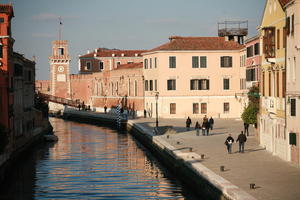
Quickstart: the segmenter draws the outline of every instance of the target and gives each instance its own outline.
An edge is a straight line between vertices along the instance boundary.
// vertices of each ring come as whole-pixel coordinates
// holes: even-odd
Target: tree
[[[249,102],[248,106],[244,109],[244,111],[241,116],[244,122],[250,124],[256,124],[257,122],[257,116],[259,109],[259,89],[257,86],[253,86],[249,89],[248,96]]]

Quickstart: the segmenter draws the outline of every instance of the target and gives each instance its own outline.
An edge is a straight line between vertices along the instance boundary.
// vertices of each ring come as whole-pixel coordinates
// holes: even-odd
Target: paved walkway
[[[273,156],[259,145],[254,136],[254,128],[250,126],[250,135],[246,143],[245,149],[245,153],[238,153],[238,143],[233,144],[233,154],[228,154],[224,142],[230,132],[236,141],[237,136],[243,128],[242,121],[230,119],[215,119],[215,126],[209,136],[196,136],[196,130],[186,131],[185,124],[185,119],[159,119],[159,126],[164,126],[171,125],[177,132],[168,138],[164,135],[160,136],[155,136],[161,138],[182,151],[189,150],[187,147],[192,147],[194,152],[200,155],[205,153],[205,159],[200,163],[213,171],[258,199],[265,200],[300,200],[300,168],[293,166],[277,157]],[[155,126],[155,119],[143,118],[134,121],[150,130]],[[255,182],[256,189],[250,189],[249,184]],[[220,166],[225,166],[225,172],[220,172]],[[195,119],[192,119],[192,128],[195,124]],[[179,140],[180,144],[177,143]]]

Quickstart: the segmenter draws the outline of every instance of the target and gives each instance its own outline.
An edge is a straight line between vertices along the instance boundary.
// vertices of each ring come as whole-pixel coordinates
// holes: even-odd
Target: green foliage
[[[250,88],[248,94],[249,104],[245,109],[241,116],[244,122],[250,124],[256,124],[257,122],[257,115],[259,111],[259,88],[256,86],[254,86]]]
[[[249,124],[256,124],[257,122],[257,114],[259,110],[257,106],[255,104],[251,103],[245,108],[245,109],[242,115],[242,117],[243,121]]]
[[[249,89],[248,96],[249,102],[257,105],[259,104],[259,88],[257,86],[253,86]]]
[[[8,143],[8,137],[6,132],[4,126],[3,127],[0,123],[0,154],[2,154],[4,152],[5,148]]]

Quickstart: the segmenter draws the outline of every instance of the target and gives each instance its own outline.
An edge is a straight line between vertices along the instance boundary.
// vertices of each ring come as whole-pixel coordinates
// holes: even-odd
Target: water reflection
[[[141,147],[130,135],[117,133],[113,130],[107,128],[99,127],[71,122],[66,122],[60,119],[52,118],[51,122],[60,140],[52,147],[42,147],[31,152],[29,157],[20,162],[20,167],[14,170],[10,178],[2,189],[0,198],[17,199],[123,199],[196,199],[190,192],[183,189],[180,183],[171,176],[156,162],[154,158]]]

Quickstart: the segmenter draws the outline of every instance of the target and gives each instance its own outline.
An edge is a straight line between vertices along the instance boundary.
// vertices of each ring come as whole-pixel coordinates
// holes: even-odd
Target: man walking
[[[239,142],[239,151],[240,153],[244,153],[244,147],[245,143],[247,140],[247,138],[243,131],[242,130],[238,137],[236,141],[237,142]]]
[[[186,130],[189,131],[190,130],[190,126],[192,122],[190,118],[189,119],[189,115],[186,121]]]
[[[209,120],[211,130],[213,130],[214,120],[211,116]]]
[[[232,152],[232,144],[234,143],[234,139],[230,136],[232,135],[230,133],[225,142],[226,147],[227,145],[227,150],[230,155]]]
[[[249,129],[248,131],[249,127],[249,124],[245,122],[244,123],[244,132],[248,137],[249,135]]]

